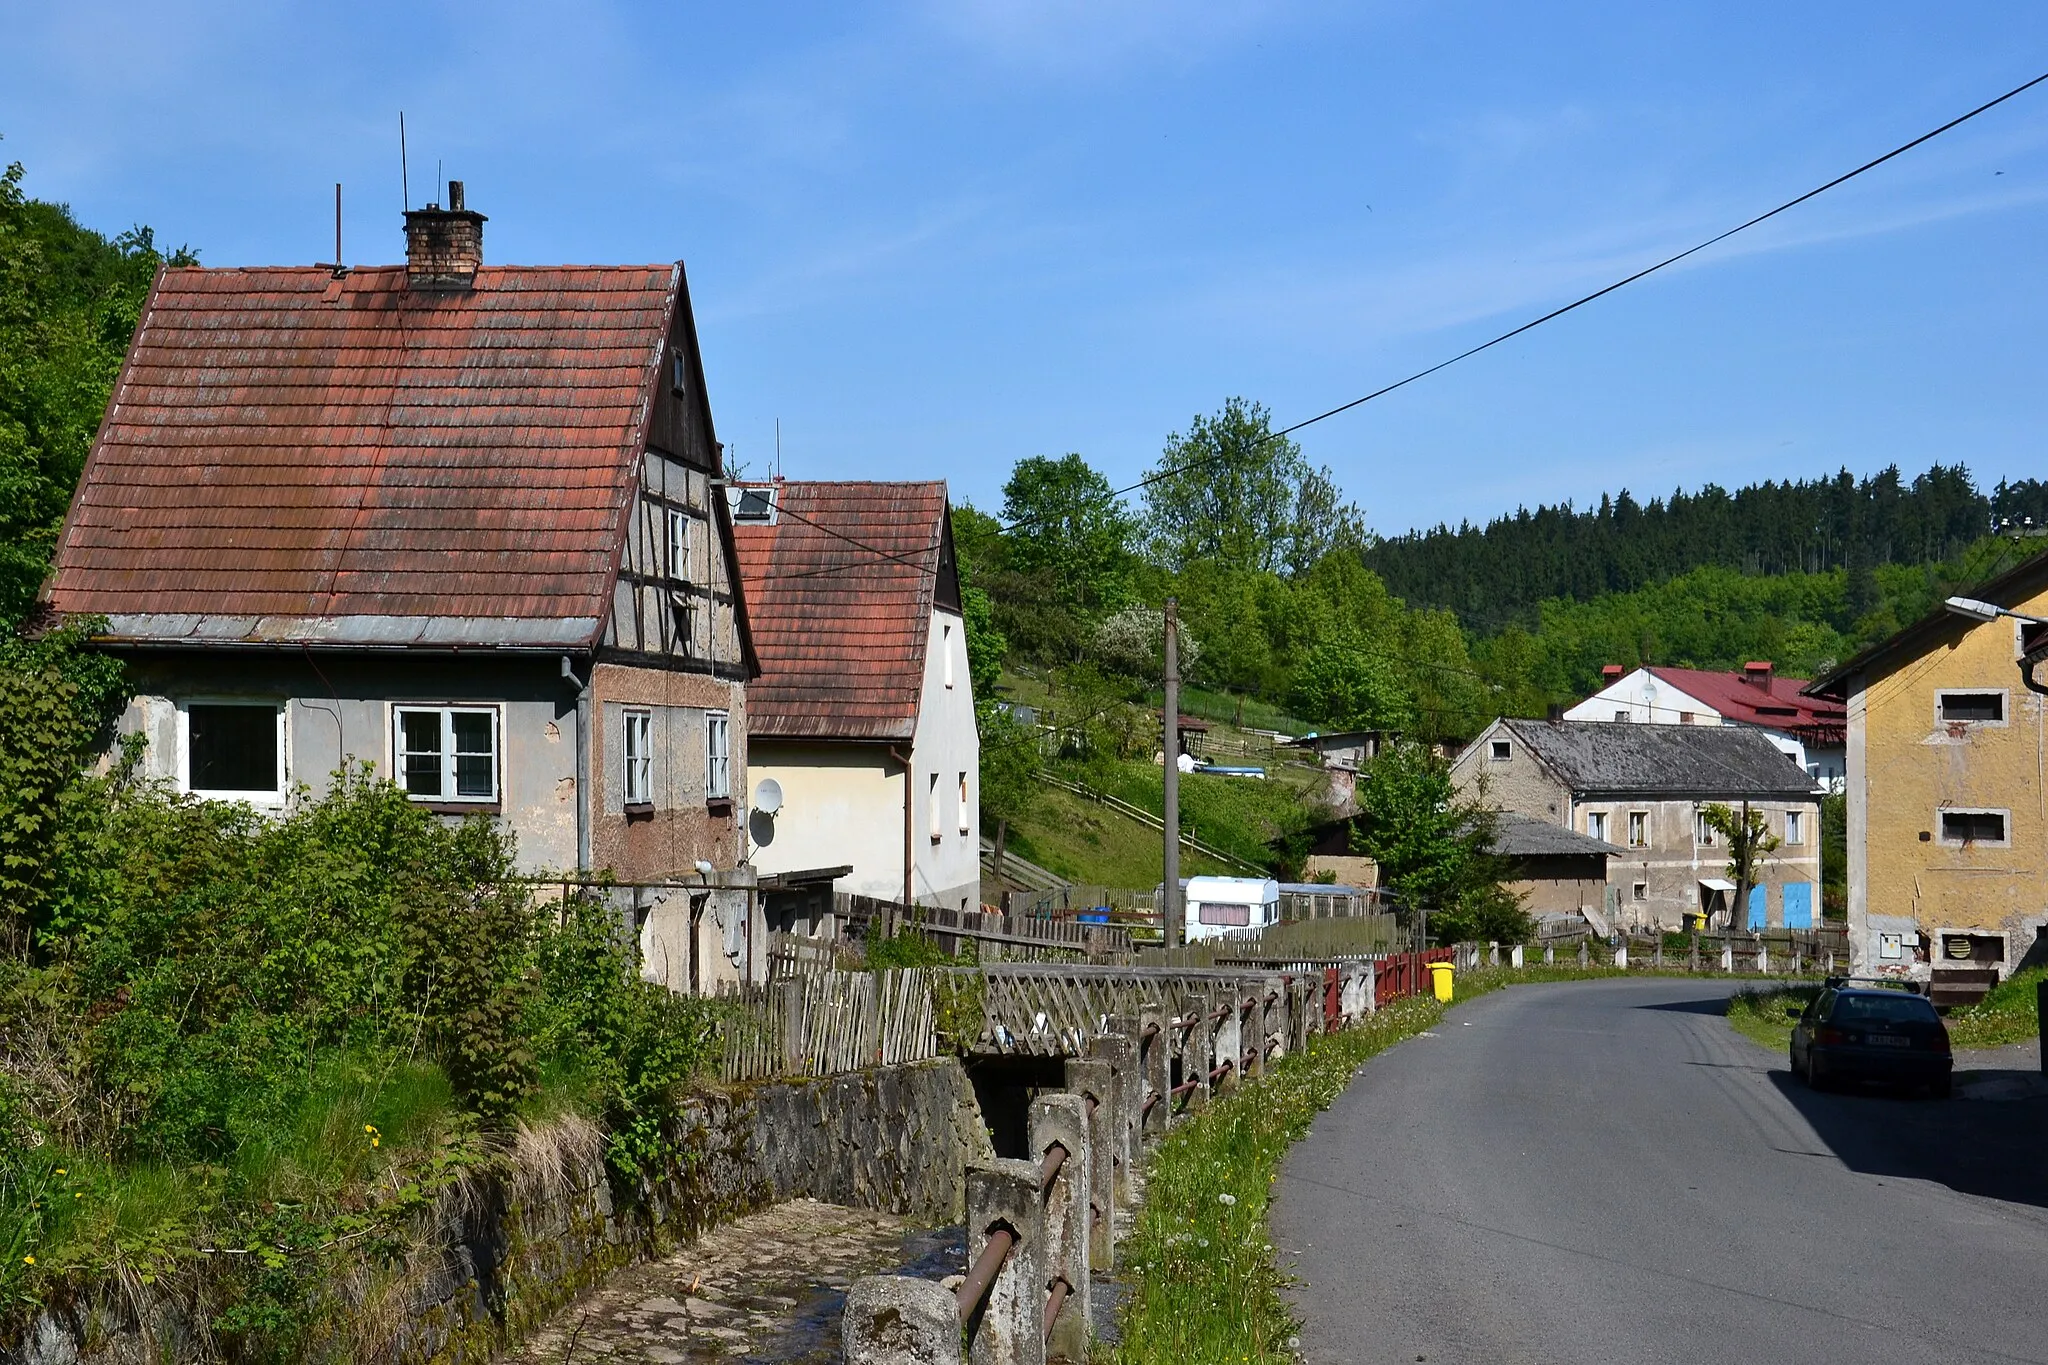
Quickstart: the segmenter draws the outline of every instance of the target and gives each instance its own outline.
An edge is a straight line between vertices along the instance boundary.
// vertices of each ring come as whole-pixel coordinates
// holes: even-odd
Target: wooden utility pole
[[[1162,924],[1167,948],[1177,948],[1184,944],[1184,911],[1179,882],[1179,728],[1178,724],[1179,678],[1177,628],[1177,599],[1169,596],[1164,605],[1163,808],[1162,812],[1163,834]]]

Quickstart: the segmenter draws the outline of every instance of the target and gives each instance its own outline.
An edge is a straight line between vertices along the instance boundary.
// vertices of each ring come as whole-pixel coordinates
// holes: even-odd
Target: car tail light
[[[1824,1046],[1834,1046],[1843,1045],[1848,1042],[1848,1037],[1843,1030],[1832,1027],[1821,1027],[1815,1031],[1814,1042]]]
[[[1946,1054],[1952,1051],[1951,1041],[1944,1027],[1938,1027],[1932,1037],[1932,1047],[1935,1051]]]

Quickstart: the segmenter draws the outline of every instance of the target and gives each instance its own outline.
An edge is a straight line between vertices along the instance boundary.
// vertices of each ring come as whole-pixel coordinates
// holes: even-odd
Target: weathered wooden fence
[[[722,1023],[724,1050],[722,1074],[729,1081],[828,1076],[870,1067],[924,1060],[941,1054],[930,973],[917,968],[876,972],[814,971],[731,997],[731,1012]]]

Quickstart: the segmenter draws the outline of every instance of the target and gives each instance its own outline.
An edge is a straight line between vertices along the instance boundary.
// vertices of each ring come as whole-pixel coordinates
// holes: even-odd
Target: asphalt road
[[[1515,987],[1454,1008],[1433,1031],[1376,1057],[1287,1159],[1272,1221],[1282,1263],[1297,1276],[1303,1354],[1309,1362],[2048,1362],[2048,1099],[1940,1102],[1869,1094],[1811,1094],[1790,1077],[1784,1059],[1735,1034],[1719,1016],[1724,986],[1673,978]]]

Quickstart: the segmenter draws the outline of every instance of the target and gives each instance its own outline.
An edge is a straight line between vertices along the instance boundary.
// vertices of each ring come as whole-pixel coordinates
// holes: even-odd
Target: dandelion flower
[[[68,1174],[66,1168],[56,1168],[54,1172],[57,1175],[62,1176]]]
[[[35,1258],[31,1255],[24,1255],[23,1260],[24,1264],[31,1265],[35,1265]]]
[[[1218,1197],[1220,1203],[1227,1206],[1233,1206],[1238,1202],[1235,1196],[1229,1193],[1222,1193]]]

